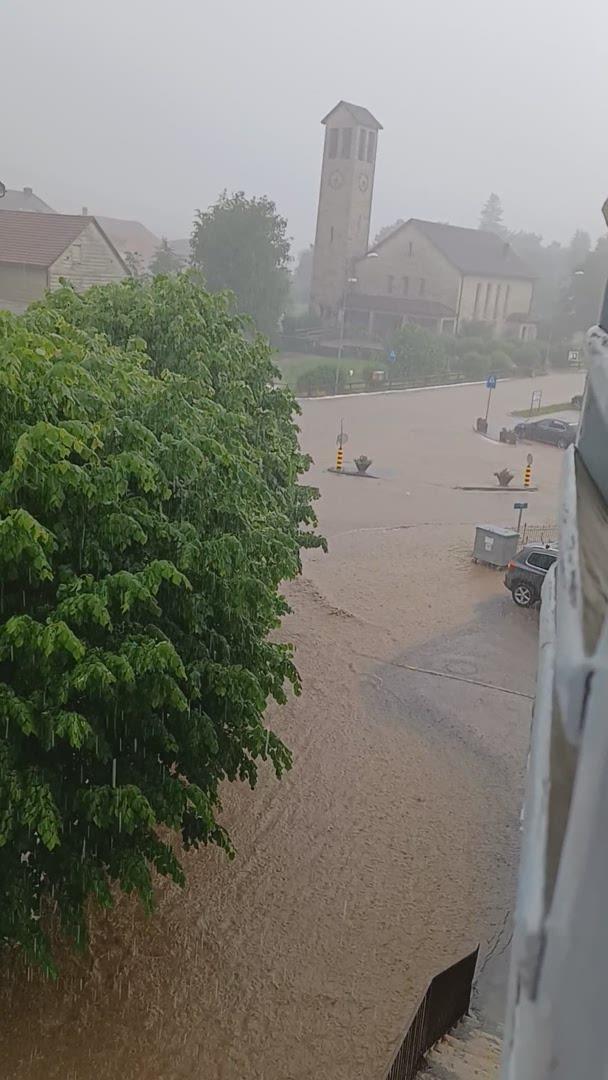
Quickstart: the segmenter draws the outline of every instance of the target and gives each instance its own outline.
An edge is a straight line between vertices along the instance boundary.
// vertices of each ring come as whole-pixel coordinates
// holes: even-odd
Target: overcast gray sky
[[[547,239],[567,240],[578,225],[597,236],[601,229],[600,205],[608,192],[608,142],[606,120],[608,93],[608,2],[602,0],[374,0],[359,4],[349,0],[166,0],[0,0],[0,62],[3,96],[0,124],[0,176],[10,188],[30,185],[57,209],[137,218],[170,238],[189,235],[194,207],[206,207],[223,187],[271,196],[287,219],[297,248],[313,240],[322,143],[321,117],[342,97],[368,107],[384,125],[379,147],[373,228],[410,215],[475,226],[481,204],[492,189],[501,194],[508,226],[538,231]]]

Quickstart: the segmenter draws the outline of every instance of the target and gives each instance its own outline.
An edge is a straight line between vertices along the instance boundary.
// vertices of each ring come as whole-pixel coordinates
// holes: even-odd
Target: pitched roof
[[[146,264],[151,260],[162,241],[138,220],[118,219],[110,217],[98,216],[97,221],[118,250],[124,255],[128,252],[138,253]]]
[[[33,212],[54,213],[54,210],[33,192],[32,188],[25,187],[21,190],[11,189],[6,189],[6,194],[0,200],[0,211],[26,211]]]
[[[479,229],[465,228],[414,219],[415,223],[449,260],[466,274],[481,273],[491,275],[530,278],[536,276],[515,252],[509,243],[502,239],[494,233]]]
[[[376,244],[371,250],[377,250],[408,225],[413,225],[422,231],[438,250],[465,275],[482,275],[530,279],[534,279],[536,275],[515,252],[510,244],[492,232],[471,228],[465,228],[413,218],[395,229]]]
[[[382,125],[371,113],[368,109],[346,101],[342,100],[321,120],[321,124],[326,124],[340,106],[345,107],[351,114],[356,124],[362,126],[379,130],[383,129]]]
[[[45,268],[49,268],[89,224],[93,223],[100,232],[116,256],[124,265],[123,260],[101,228],[94,217],[81,215],[66,215],[51,213],[24,213],[20,211],[2,211],[0,215],[0,263],[23,264]],[[128,269],[124,266],[126,274]]]

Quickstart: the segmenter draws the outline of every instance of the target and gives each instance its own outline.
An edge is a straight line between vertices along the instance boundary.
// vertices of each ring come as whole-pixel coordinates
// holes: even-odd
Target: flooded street
[[[224,819],[238,851],[232,864],[216,849],[187,856],[187,889],[161,883],[157,913],[150,920],[126,897],[107,918],[94,914],[91,954],[66,961],[63,978],[53,985],[19,971],[2,991],[1,1080],[383,1080],[386,1063],[430,977],[478,944],[484,957],[500,938],[513,900],[519,841],[519,820],[535,674],[538,614],[515,608],[499,574],[470,562],[475,522],[514,523],[515,492],[461,492],[456,485],[493,485],[495,471],[506,465],[520,478],[528,451],[534,454],[533,481],[540,489],[528,495],[528,522],[554,522],[562,452],[550,446],[503,446],[479,437],[471,430],[477,416],[485,414],[486,390],[476,386],[303,403],[302,443],[315,460],[309,479],[322,490],[318,516],[331,550],[306,556],[303,578],[286,587],[292,609],[281,635],[296,644],[303,696],[271,714],[272,723],[294,752],[294,769],[278,783],[265,769],[255,792],[231,784],[224,787]],[[528,405],[533,380],[499,383],[492,406],[491,431],[513,421],[508,412]],[[342,417],[349,436],[345,457],[368,454],[377,480],[328,474]],[[582,373],[542,378],[543,402],[563,402],[582,389]]]

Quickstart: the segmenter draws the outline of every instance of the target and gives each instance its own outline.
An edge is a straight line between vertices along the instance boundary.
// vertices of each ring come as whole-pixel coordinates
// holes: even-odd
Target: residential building
[[[535,276],[505,240],[491,232],[410,218],[383,237],[375,246],[369,247],[369,231],[378,134],[382,126],[368,110],[342,100],[322,121],[326,128],[319,198],[310,309],[320,317],[325,328],[355,342],[379,343],[389,339],[400,326],[410,322],[444,333],[455,334],[471,323],[483,323],[497,336],[531,340],[536,336],[536,326],[531,313]]]
[[[95,218],[89,216],[17,211],[1,211],[0,216],[0,308],[19,312],[44,294],[45,290],[59,287],[62,278],[72,283],[79,292],[92,285],[120,281],[129,275],[128,267]]]
[[[5,195],[0,200],[0,211],[15,211],[49,213],[55,213],[54,209],[36,195],[31,187],[24,187],[20,190],[12,189],[6,189]]]
[[[161,239],[153,233],[147,227],[137,220],[119,219],[103,216],[96,216],[96,220],[123,258],[128,254],[138,255],[141,260],[142,269],[147,269],[161,243]],[[83,216],[88,214],[87,208],[83,206]]]

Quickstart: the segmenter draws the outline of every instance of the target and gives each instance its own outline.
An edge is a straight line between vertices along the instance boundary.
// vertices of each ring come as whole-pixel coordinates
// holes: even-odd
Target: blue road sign
[[[492,390],[496,387],[497,381],[496,377],[493,373],[487,376],[486,383],[486,389]]]
[[[395,363],[397,358],[394,350],[390,350],[392,351],[389,354],[388,359],[391,364]]]

